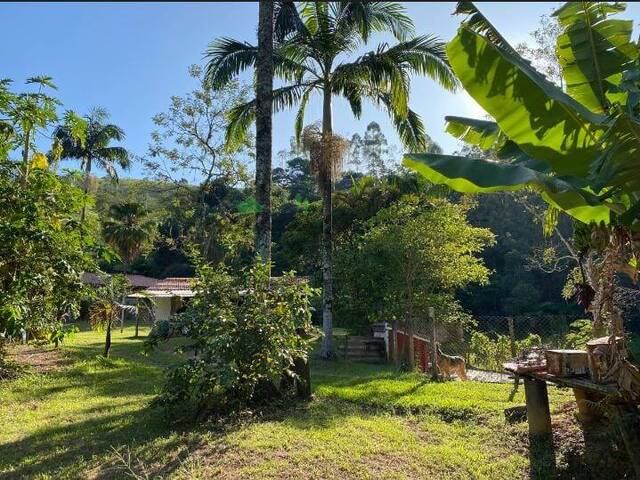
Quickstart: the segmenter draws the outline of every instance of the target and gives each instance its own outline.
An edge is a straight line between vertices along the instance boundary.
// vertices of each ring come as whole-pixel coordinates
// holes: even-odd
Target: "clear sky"
[[[217,37],[229,36],[255,44],[257,19],[257,3],[0,3],[2,26],[0,30],[0,77],[8,77],[20,82],[32,75],[51,75],[60,90],[56,93],[67,108],[83,113],[93,106],[104,106],[113,120],[125,130],[127,137],[124,145],[137,155],[145,154],[153,125],[150,117],[167,109],[171,95],[182,95],[195,87],[186,70],[191,63],[203,64],[203,53],[208,43]],[[410,106],[421,115],[431,136],[449,153],[459,145],[443,131],[445,114],[481,116],[483,111],[464,93],[449,94],[430,80],[416,77],[412,84]],[[478,5],[512,44],[530,40],[529,33],[536,28],[541,14],[549,13],[559,2],[486,2]],[[454,2],[407,2],[406,7],[415,22],[418,34],[433,33],[448,41],[454,34],[461,18],[451,16]],[[334,108],[334,129],[347,137],[362,131],[371,120],[379,122],[390,141],[399,145],[399,141],[384,113],[368,104],[360,121],[354,119],[345,103],[336,100]],[[293,132],[293,112],[283,112],[274,117],[274,154],[286,147]],[[314,101],[307,110],[307,123],[320,117],[320,102]],[[640,19],[640,5],[630,3],[625,18]],[[145,174],[139,166],[134,166],[128,175],[139,177]],[[374,49],[378,41],[386,38],[373,38],[370,49]]]

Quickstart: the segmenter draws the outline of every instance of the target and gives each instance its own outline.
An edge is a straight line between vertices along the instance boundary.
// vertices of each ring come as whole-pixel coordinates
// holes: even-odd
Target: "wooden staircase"
[[[385,344],[383,338],[377,338],[361,336],[345,336],[336,338],[335,344],[337,351],[338,357],[354,361],[370,363],[382,363],[386,361],[386,357]]]

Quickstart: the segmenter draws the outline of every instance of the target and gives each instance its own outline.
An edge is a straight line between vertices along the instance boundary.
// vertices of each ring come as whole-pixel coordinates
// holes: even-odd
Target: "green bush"
[[[170,371],[164,390],[158,402],[166,407],[171,417],[180,420],[192,413],[197,416],[228,413],[284,396],[291,392],[296,380],[295,361],[306,360],[310,348],[311,314],[310,299],[316,292],[305,283],[296,281],[291,272],[270,282],[269,269],[258,262],[238,277],[231,276],[222,265],[200,267],[195,296],[189,309],[178,317],[177,324],[170,331],[180,330],[192,341],[188,347],[194,352],[192,358]]]
[[[499,371],[503,369],[502,364],[510,360],[513,356],[511,350],[511,341],[509,336],[497,334],[495,339],[480,331],[474,331],[471,335],[469,346],[469,362],[473,367]],[[515,349],[518,354],[528,348],[542,345],[542,340],[540,336],[536,334],[530,334],[522,340],[515,341]]]

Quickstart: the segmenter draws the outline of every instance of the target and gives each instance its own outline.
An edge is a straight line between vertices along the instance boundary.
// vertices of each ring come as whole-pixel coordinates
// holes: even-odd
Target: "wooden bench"
[[[545,372],[535,372],[517,373],[506,365],[506,370],[517,375],[524,380],[525,395],[530,436],[546,436],[552,434],[551,422],[547,383],[551,383],[563,387],[572,388],[575,396],[581,418],[585,420],[591,420],[595,415],[589,405],[589,401],[596,401],[609,394],[617,393],[617,387],[613,384],[597,384],[585,377],[558,377]]]

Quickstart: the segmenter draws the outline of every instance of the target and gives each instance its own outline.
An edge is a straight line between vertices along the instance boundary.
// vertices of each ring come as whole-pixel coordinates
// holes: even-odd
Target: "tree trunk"
[[[136,315],[135,333],[135,338],[138,338],[139,336],[139,315]]]
[[[323,206],[322,211],[322,263],[323,285],[322,311],[324,336],[321,349],[321,358],[328,359],[333,356],[332,320],[332,302],[333,298],[332,285],[333,281],[332,274],[332,192],[333,188],[332,169],[325,166],[323,178],[319,179],[320,188]],[[328,141],[332,135],[332,117],[331,92],[329,87],[325,85],[323,104],[323,140]],[[331,162],[330,153],[327,149],[323,149],[324,163]]]
[[[255,181],[256,193],[256,199],[259,209],[256,216],[255,235],[256,252],[265,264],[270,264],[271,258],[271,230],[272,226],[271,211],[272,155],[272,99],[273,77],[273,1],[259,1],[258,53],[256,72],[257,76],[256,87],[256,177]]]
[[[108,359],[109,355],[111,346],[111,332],[112,320],[107,321],[106,334],[105,344],[104,357]]]
[[[83,190],[84,194],[83,199],[83,204],[81,212],[80,220],[80,224],[83,224],[85,219],[86,213],[87,197],[89,189],[90,176],[92,164],[91,166],[91,159],[89,156],[86,160]]]

